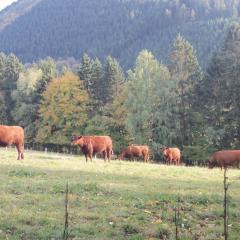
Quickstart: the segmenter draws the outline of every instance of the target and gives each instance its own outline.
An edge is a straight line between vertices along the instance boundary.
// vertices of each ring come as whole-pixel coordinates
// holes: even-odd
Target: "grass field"
[[[31,151],[25,153],[25,160],[21,162],[16,160],[17,152],[13,149],[0,149],[0,239],[61,239],[64,226],[64,193],[67,180],[69,184],[69,223],[70,239],[129,239],[133,240],[148,239],[174,239],[175,226],[174,221],[174,208],[178,205],[176,200],[180,197],[180,239],[201,239],[205,240],[222,239],[223,225],[223,171],[218,169],[210,170],[206,168],[168,166],[156,164],[147,164],[136,162],[113,161],[109,164],[99,159],[86,163],[83,157]],[[230,170],[228,174],[231,185],[229,191],[231,198],[229,228],[230,239],[240,240],[240,170]]]

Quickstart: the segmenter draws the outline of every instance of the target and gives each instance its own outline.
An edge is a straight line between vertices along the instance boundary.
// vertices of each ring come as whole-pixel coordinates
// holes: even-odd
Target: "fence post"
[[[179,233],[180,217],[180,199],[179,195],[177,201],[177,205],[174,209],[175,213],[175,219],[174,217],[175,225],[175,239],[178,240],[179,240]]]
[[[227,192],[229,187],[229,183],[226,181],[228,180],[227,173],[227,169],[225,166],[224,171],[224,239],[227,240],[228,240],[228,215],[229,217],[228,212],[228,197]]]
[[[68,240],[69,234],[68,236],[69,232],[68,234],[68,228],[69,220],[68,222],[69,217],[68,208],[68,196],[69,192],[68,185],[68,181],[66,185],[65,196],[65,213],[64,220],[65,218],[64,225],[63,240]]]

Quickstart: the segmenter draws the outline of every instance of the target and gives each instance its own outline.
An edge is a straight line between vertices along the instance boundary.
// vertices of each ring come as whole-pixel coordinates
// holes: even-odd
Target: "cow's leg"
[[[91,153],[89,153],[89,157],[91,162],[92,162],[92,158],[93,154]]]
[[[149,162],[149,153],[146,153],[145,158],[147,159],[145,161],[146,163]]]
[[[107,153],[104,149],[103,154],[104,160],[106,163]]]
[[[24,152],[23,154],[24,149],[24,145],[22,145],[21,148],[21,158],[23,161],[24,157]]]
[[[150,157],[148,152],[147,157],[147,162],[149,162]]]
[[[142,155],[144,156],[144,163],[148,162],[147,161],[147,155],[146,154]]]
[[[107,153],[108,162],[110,162],[112,150],[110,148],[109,150],[108,148]]]
[[[88,155],[86,153],[85,156],[86,162],[88,162]]]
[[[17,160],[21,160],[21,154],[18,150],[18,156]]]
[[[19,145],[16,146],[18,152],[18,156],[17,160],[21,160],[21,155],[22,153],[21,146]]]

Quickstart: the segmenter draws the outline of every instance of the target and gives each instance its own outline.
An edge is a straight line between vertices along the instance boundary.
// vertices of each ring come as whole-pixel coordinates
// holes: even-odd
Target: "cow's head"
[[[169,153],[169,147],[163,146],[162,151],[164,157],[168,157]]]
[[[217,166],[217,162],[211,159],[211,160],[208,161],[208,168],[211,169]]]
[[[81,145],[82,140],[82,136],[79,136],[73,135],[71,139],[71,144],[74,145]]]

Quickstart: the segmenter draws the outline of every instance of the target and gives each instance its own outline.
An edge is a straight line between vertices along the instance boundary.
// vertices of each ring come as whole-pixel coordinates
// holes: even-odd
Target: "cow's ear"
[[[78,136],[78,140],[82,138],[82,136]]]

